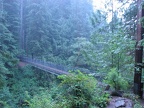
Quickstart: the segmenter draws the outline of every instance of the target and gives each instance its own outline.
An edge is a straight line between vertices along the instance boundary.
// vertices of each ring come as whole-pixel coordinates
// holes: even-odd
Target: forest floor
[[[133,101],[127,98],[121,97],[113,96],[110,101],[107,107],[108,108],[133,108]],[[140,100],[139,101],[142,107],[143,106],[142,108],[144,108],[144,103],[144,99]]]

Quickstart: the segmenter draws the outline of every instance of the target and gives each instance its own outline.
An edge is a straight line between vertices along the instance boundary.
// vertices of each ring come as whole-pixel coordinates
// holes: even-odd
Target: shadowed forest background
[[[128,8],[124,8],[128,1],[126,0],[116,0],[122,5],[116,10],[113,9],[113,4],[112,0],[108,0],[105,4],[105,10],[94,10],[92,0],[0,0],[0,108],[105,108],[109,100],[109,94],[105,94],[103,85],[99,87],[99,82],[109,84],[112,89],[124,91],[126,95],[130,97],[133,85],[134,63],[134,55],[135,43],[134,37],[136,36],[137,12],[137,4],[135,0],[131,2]],[[46,62],[46,61],[61,65],[66,67],[70,70],[71,76],[62,75],[58,76],[53,75],[29,65],[22,67],[18,66],[19,62],[18,55],[29,56]],[[108,23],[108,13],[111,13],[112,17],[111,21]],[[119,17],[119,13],[123,13],[123,16]]]

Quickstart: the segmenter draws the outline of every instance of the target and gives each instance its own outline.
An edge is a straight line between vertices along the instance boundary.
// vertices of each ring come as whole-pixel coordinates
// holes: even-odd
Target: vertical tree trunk
[[[142,65],[143,51],[143,46],[142,46],[138,44],[136,45],[135,54],[135,66],[134,81],[134,92],[135,94],[140,96],[140,98],[143,98],[143,83],[141,82],[142,74]],[[137,32],[137,39],[136,37],[137,43],[143,38],[142,35],[144,33],[143,28],[140,22],[139,23],[140,17],[141,19],[143,15],[142,13],[144,12],[142,8],[142,0],[138,0],[137,2],[138,6],[138,12],[137,17],[138,17]]]
[[[3,7],[4,9],[3,4],[3,0],[0,0],[0,22],[3,23],[4,21],[3,16],[3,12],[4,11]],[[2,29],[2,35],[4,32],[3,27]]]
[[[121,54],[120,53],[116,54],[118,55],[117,64],[117,68],[119,71],[120,67],[120,58]]]
[[[113,69],[114,65],[114,53],[113,52],[111,53],[112,61],[111,60],[112,64],[111,66]]]
[[[24,46],[24,36],[23,23],[23,0],[21,0],[20,5],[21,5],[20,8],[20,49],[24,50],[25,49]]]
[[[112,34],[114,31],[114,22],[113,21],[114,13],[113,0],[111,1],[112,3]]]
[[[111,12],[112,16],[112,23],[111,28],[112,32],[111,30],[113,36],[114,30],[113,25],[114,27],[113,22],[113,15],[114,11],[113,4],[113,0],[111,1],[112,5],[111,3],[112,9],[112,14]],[[114,66],[114,53],[113,52],[111,53],[112,59],[112,69]]]
[[[3,0],[0,0],[0,18],[2,18],[3,10]]]

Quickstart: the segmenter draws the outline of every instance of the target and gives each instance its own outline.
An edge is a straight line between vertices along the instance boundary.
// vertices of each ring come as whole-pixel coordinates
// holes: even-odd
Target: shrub
[[[30,108],[98,108],[105,108],[108,102],[108,95],[103,92],[102,89],[96,87],[97,83],[97,81],[94,77],[87,75],[84,74],[79,71],[77,72],[79,73],[72,73],[68,75],[61,75],[57,77],[61,80],[61,82],[58,87],[56,86],[55,86],[49,91],[43,91],[33,96],[33,98],[28,101],[30,106]]]
[[[109,102],[109,94],[104,93],[101,93],[97,94],[97,95],[94,99],[96,106],[98,106],[100,108],[106,108],[106,107]],[[101,95],[100,96],[100,94],[101,94]]]
[[[135,108],[143,108],[142,104],[141,106],[140,103],[137,103],[132,107]]]
[[[126,90],[128,87],[129,86],[127,81],[122,77],[120,73],[117,72],[116,68],[112,68],[108,74],[105,81],[107,83],[111,86],[114,87],[115,90]]]
[[[49,93],[44,91],[41,93],[36,95],[31,99],[29,103],[30,103],[30,108],[54,108],[54,102],[53,102],[51,97]]]
[[[87,108],[92,104],[93,100],[94,91],[96,90],[96,86],[97,82],[93,77],[86,75],[85,75],[79,71],[78,72],[77,74],[63,75],[58,76],[58,78],[62,80],[61,85],[60,83],[60,88],[61,86],[63,90],[62,91],[61,100],[63,105],[61,105],[66,107],[64,108],[74,108],[78,107],[83,108],[87,107]]]

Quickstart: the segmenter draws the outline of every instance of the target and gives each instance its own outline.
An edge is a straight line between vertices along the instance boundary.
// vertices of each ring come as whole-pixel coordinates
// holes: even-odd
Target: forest
[[[103,4],[104,9],[98,9],[94,8],[93,2],[99,0],[0,0],[0,108],[121,108],[119,107],[128,108],[144,108],[144,104],[138,95],[133,93],[134,84],[135,52],[138,21],[143,25],[143,17],[139,21],[137,17],[138,7],[137,2],[142,0],[106,0]],[[50,68],[54,70],[61,70],[69,74],[64,74],[56,75],[49,71],[34,66],[27,62],[22,62],[20,58],[24,57],[30,60],[37,60],[42,61],[45,63],[49,63]],[[108,107],[110,104],[113,97],[121,98],[120,103],[120,105],[115,102],[115,107]],[[122,104],[124,99],[130,100],[131,107],[127,107],[126,103]],[[144,81],[143,71],[141,80],[142,86]],[[115,9],[115,2],[121,6]],[[144,45],[144,41],[142,39],[139,44]]]

